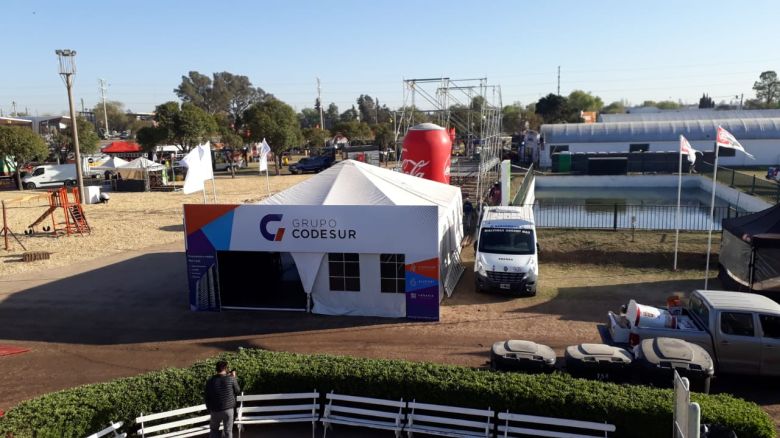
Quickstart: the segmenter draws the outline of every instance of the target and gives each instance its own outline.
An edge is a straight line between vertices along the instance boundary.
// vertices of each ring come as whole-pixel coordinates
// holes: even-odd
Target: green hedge
[[[267,393],[312,390],[331,391],[357,395],[410,400],[478,408],[508,409],[513,412],[614,423],[621,437],[668,437],[671,429],[672,391],[639,386],[619,385],[572,378],[565,374],[535,375],[481,371],[463,367],[401,361],[377,360],[321,355],[303,355],[255,350],[244,350],[200,362],[186,369],[169,369],[105,383],[82,386],[49,394],[20,403],[0,419],[0,437],[11,431],[15,437],[79,437],[100,430],[110,422],[120,420],[132,425],[139,413],[154,413],[202,403],[203,382],[212,374],[215,361],[224,357],[238,373],[240,385],[248,393]],[[730,396],[696,394],[693,399],[701,405],[704,423],[719,423],[734,429],[739,437],[776,438],[774,426],[768,415],[757,405]]]

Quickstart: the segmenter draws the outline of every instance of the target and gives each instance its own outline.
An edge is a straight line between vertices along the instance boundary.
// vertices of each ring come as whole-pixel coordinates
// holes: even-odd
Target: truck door
[[[759,314],[759,319],[761,327],[762,337],[762,346],[761,375],[771,375],[775,376],[780,375],[780,316],[772,315]]]
[[[718,356],[719,368],[721,372],[745,374],[758,374],[760,370],[761,358],[761,338],[756,335],[754,314],[749,312],[727,312],[720,312],[718,334],[715,340],[715,350]]]

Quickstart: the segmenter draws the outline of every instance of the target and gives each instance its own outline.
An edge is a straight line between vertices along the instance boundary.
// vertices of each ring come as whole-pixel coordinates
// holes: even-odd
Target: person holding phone
[[[216,367],[216,374],[209,378],[205,386],[205,403],[210,415],[210,438],[219,438],[223,436],[227,438],[232,438],[232,433],[234,418],[234,412],[237,396],[241,391],[236,378],[236,371],[228,371],[228,363],[223,360],[217,362]],[[220,435],[220,425],[223,425],[224,435]]]

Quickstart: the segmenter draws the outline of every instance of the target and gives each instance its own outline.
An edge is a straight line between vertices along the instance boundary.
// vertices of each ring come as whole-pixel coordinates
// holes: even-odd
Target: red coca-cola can
[[[424,123],[412,127],[408,130],[403,142],[402,157],[402,169],[404,173],[447,184],[450,184],[450,174],[452,143],[449,133],[443,127],[430,123]]]

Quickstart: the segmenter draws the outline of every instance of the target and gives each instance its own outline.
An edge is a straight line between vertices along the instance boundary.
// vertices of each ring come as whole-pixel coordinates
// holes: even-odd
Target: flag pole
[[[709,223],[708,244],[707,249],[706,264],[705,277],[704,290],[708,290],[708,282],[710,261],[712,237],[712,233],[714,222],[714,207],[717,178],[717,173],[719,149],[719,146],[716,140],[715,147],[715,156],[713,172],[713,179],[711,199],[710,219]]]
[[[212,181],[212,185],[213,193],[214,203],[217,203],[217,195],[215,183],[215,179],[213,176],[211,180]],[[204,186],[204,190],[205,192],[205,188]]]
[[[206,193],[206,189],[204,184],[202,191],[203,197],[203,204],[206,204],[207,202]]]
[[[681,191],[682,151],[683,137],[681,134],[680,139],[680,145],[678,170],[678,186],[676,218],[676,233],[675,240],[674,259],[673,270],[677,272],[678,266],[678,253],[679,241],[680,225]]]
[[[271,195],[270,188],[269,171],[267,167],[266,168],[266,176],[267,188],[268,196],[270,196]]]

